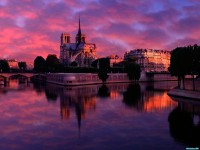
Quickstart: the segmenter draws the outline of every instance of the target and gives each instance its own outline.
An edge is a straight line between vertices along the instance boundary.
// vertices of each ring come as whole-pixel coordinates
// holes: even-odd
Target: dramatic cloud
[[[62,32],[70,33],[72,37],[72,42],[74,42],[78,27],[78,17],[81,16],[81,24],[82,32],[86,34],[86,42],[92,42],[97,44],[97,55],[100,57],[106,56],[112,54],[116,54],[123,56],[124,52],[128,50],[139,48],[165,49],[170,50],[178,46],[200,44],[200,10],[199,12],[200,2],[197,0],[167,0],[163,1],[159,0],[103,0],[76,0],[72,1],[66,0],[22,0],[18,1],[0,0],[0,42],[1,58],[15,58],[19,60],[32,61],[34,60],[36,56],[40,55],[46,58],[48,54],[55,54],[59,57],[60,36]]]

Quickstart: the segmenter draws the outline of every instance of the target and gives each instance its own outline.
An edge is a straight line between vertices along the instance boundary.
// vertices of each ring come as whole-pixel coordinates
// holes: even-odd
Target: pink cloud
[[[59,58],[59,52],[60,34],[63,32],[67,32],[71,34],[73,42],[78,29],[78,16],[81,15],[81,24],[82,32],[86,34],[87,42],[92,42],[97,44],[97,54],[100,57],[106,56],[112,53],[122,55],[125,51],[136,48],[140,48],[173,49],[177,44],[174,43],[188,44],[199,43],[200,33],[199,27],[200,23],[199,17],[200,17],[199,9],[200,4],[194,0],[190,2],[187,0],[181,3],[177,0],[172,3],[170,0],[164,1],[153,0],[146,2],[131,0],[124,1],[120,0],[116,1],[96,0],[80,1],[54,0],[48,1],[44,0],[39,2],[36,0],[24,0],[20,1],[5,1],[5,3],[0,4],[0,20],[1,26],[0,39],[1,37],[0,48],[2,53],[1,57],[7,56],[9,58],[14,58],[33,61],[36,56],[41,55],[45,58],[49,54],[55,53]]]

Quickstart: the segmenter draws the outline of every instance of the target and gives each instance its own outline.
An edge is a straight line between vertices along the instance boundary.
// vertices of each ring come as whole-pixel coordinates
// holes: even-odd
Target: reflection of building
[[[146,99],[143,104],[143,107],[144,111],[151,112],[160,111],[166,109],[175,107],[177,104],[176,102],[172,101],[170,97],[169,97],[165,91],[163,94],[163,92],[159,94],[159,93],[158,91],[155,96],[154,94],[156,91],[152,92],[154,91],[146,91],[144,94],[144,98]],[[151,92],[152,96],[149,95]]]
[[[85,118],[86,112],[90,111],[94,111],[96,107],[96,98],[97,88],[96,91],[93,87],[87,86],[89,87],[67,87],[57,86],[53,85],[55,86],[47,86],[47,90],[50,92],[59,94],[60,100],[60,108],[61,118],[64,120],[70,119],[72,112],[71,112],[73,109],[74,107],[76,114],[77,118],[79,127],[80,127],[81,121],[81,119]]]
[[[130,84],[127,89],[123,94],[123,101],[127,106],[135,108],[139,111],[150,112],[158,112],[160,111],[174,108],[177,104],[176,102],[172,101],[170,97],[167,95],[166,88],[163,89],[163,87],[157,86],[154,82],[152,87],[151,84],[147,83],[144,84]],[[164,87],[166,86],[165,84]]]
[[[138,49],[134,50],[131,50],[131,51],[127,53],[127,52],[125,53],[124,58],[125,60],[131,57],[135,57],[136,58],[136,62],[141,66],[142,70],[146,71],[147,72],[164,72],[168,71],[168,68],[170,64],[170,52],[165,50],[161,50],[143,49]]]
[[[90,66],[91,63],[97,58],[96,53],[96,44],[92,43],[86,43],[86,39],[85,35],[81,33],[80,18],[79,19],[79,27],[78,32],[76,36],[75,43],[71,43],[71,39],[70,34],[64,33],[61,34],[61,38],[60,53],[60,62],[68,66],[69,65],[73,62],[79,66]]]

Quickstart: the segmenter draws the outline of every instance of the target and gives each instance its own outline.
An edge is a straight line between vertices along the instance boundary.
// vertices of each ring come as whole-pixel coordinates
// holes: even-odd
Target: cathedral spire
[[[78,33],[80,37],[81,35],[81,31],[80,18],[80,14],[79,16],[79,26]]]
[[[79,17],[79,25],[78,32],[76,36],[76,43],[81,43],[81,42],[85,43],[85,35],[81,33],[81,27],[80,18],[80,14]]]

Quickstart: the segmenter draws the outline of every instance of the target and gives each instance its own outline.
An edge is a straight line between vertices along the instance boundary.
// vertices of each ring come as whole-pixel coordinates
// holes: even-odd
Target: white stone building
[[[130,57],[134,57],[136,58],[136,62],[140,65],[142,70],[146,72],[167,72],[170,64],[170,55],[171,57],[170,51],[162,50],[144,49],[137,49],[135,50],[131,50],[130,52],[126,52],[124,55],[124,59],[126,60]]]

